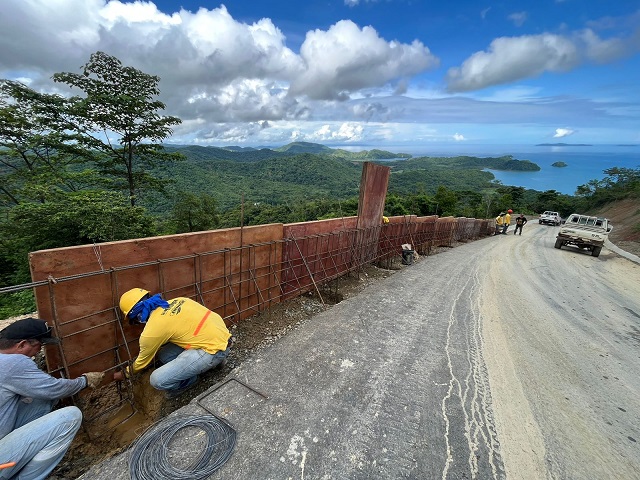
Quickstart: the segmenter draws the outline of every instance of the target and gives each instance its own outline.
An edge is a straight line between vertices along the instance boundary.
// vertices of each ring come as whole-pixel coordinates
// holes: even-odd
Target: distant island
[[[570,147],[577,146],[594,146],[591,144],[577,144],[559,143],[540,143],[542,144],[537,144],[534,146],[572,146]]]
[[[564,162],[560,161],[556,162],[555,162],[550,166],[555,167],[565,167],[569,166]]]

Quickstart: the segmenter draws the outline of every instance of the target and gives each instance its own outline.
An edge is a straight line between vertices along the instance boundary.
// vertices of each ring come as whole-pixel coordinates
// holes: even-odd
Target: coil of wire
[[[131,451],[129,462],[129,472],[132,480],[185,479],[204,479],[210,476],[230,458],[236,443],[236,430],[227,422],[213,415],[174,416],[166,419],[151,428],[137,440]],[[170,442],[178,432],[188,427],[197,428],[204,432],[206,442],[203,449],[190,464],[183,468],[173,465],[169,458]]]

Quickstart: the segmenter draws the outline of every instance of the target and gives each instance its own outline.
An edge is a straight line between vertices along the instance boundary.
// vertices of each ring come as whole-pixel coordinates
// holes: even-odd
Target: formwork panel
[[[282,224],[267,225],[107,243],[93,246],[79,246],[35,252],[29,255],[33,281],[49,280],[48,284],[35,289],[37,306],[40,317],[53,322],[63,343],[58,347],[46,349],[47,362],[51,369],[74,377],[89,370],[104,370],[114,367],[114,362],[131,360],[138,352],[137,340],[142,328],[120,323],[119,298],[122,293],[136,287],[147,289],[152,293],[165,293],[167,298],[186,296],[196,299],[215,311],[226,308],[224,289],[212,289],[208,292],[202,292],[202,278],[224,284],[225,279],[225,261],[201,263],[199,257],[200,253],[232,247],[236,258],[230,255],[226,268],[235,269],[239,303],[232,302],[243,318],[258,308],[261,287],[250,268],[270,268],[270,261],[281,262],[281,249],[255,253],[255,247],[241,247],[241,242],[260,244],[282,240]],[[279,295],[271,295],[271,302],[279,300]]]
[[[359,202],[358,207],[358,228],[360,229],[372,227],[381,223],[385,203],[390,171],[390,167],[375,164],[368,162],[364,162],[361,178]]]
[[[285,224],[283,230],[283,238],[299,238],[314,235],[343,231],[353,229],[357,227],[358,217],[354,216],[334,219],[328,219],[315,221],[295,223]]]

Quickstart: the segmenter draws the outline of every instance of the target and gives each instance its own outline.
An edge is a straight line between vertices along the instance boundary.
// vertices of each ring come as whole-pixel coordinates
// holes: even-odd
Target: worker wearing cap
[[[104,375],[100,372],[87,373],[75,379],[55,378],[40,369],[32,359],[44,345],[60,342],[52,334],[52,330],[45,321],[35,318],[26,318],[15,322],[0,331],[0,467],[0,478],[44,479],[62,459],[81,424],[83,414],[75,405],[51,411],[58,400],[75,394],[87,387],[96,388]]]
[[[167,397],[174,397],[197,382],[199,374],[215,367],[225,360],[229,352],[228,341],[231,336],[222,318],[217,314],[191,299],[184,297],[180,297],[166,301],[158,294],[151,296],[148,291],[140,288],[134,288],[124,293],[120,300],[120,308],[130,323],[145,325],[139,339],[140,351],[133,364],[122,372],[115,372],[114,380],[121,380],[126,376],[137,373],[149,365],[155,357],[162,365],[151,373],[150,382],[155,389],[167,391]]]
[[[509,209],[504,217],[504,220],[502,233],[505,234],[507,233],[508,228],[510,225],[511,217],[511,213],[513,213],[513,210]]]

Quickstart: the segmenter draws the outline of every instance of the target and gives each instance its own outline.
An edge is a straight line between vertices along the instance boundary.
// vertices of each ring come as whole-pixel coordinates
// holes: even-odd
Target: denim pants
[[[172,343],[167,343],[161,347],[156,355],[156,357],[163,365],[152,372],[150,378],[150,382],[153,387],[159,390],[173,390],[186,387],[197,381],[198,375],[215,367],[227,357],[229,349],[212,354],[200,349],[184,349]]]
[[[0,440],[0,464],[15,462],[16,466],[0,470],[0,479],[7,479],[14,478],[24,480],[37,480],[46,478],[62,459],[81,425],[82,419],[82,413],[77,407],[73,406],[63,408],[50,412],[55,402],[44,400],[33,399],[30,403],[19,402],[19,410],[14,430]]]

